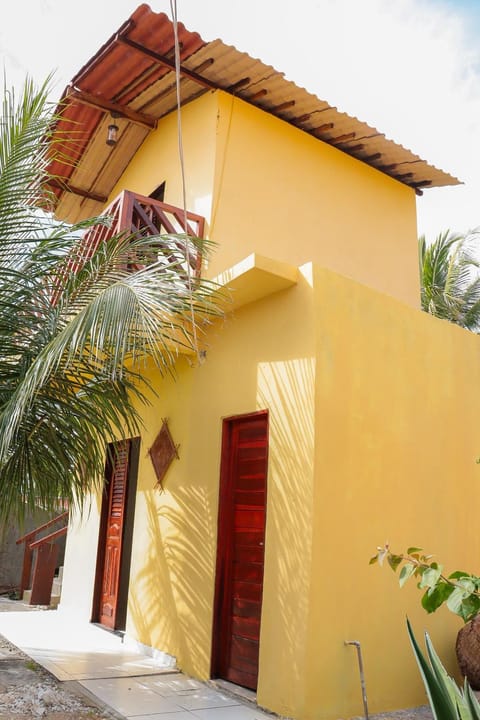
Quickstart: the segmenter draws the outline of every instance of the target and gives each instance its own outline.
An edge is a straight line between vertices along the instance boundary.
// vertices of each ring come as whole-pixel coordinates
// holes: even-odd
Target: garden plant
[[[418,547],[409,547],[405,553],[399,554],[392,552],[388,544],[378,548],[375,555],[371,558],[370,563],[388,564],[394,572],[398,572],[399,583],[402,588],[409,579],[414,578],[417,582],[417,587],[422,591],[421,604],[427,613],[433,613],[444,604],[453,613],[461,617],[465,624],[457,634],[456,649],[459,668],[474,690],[480,690],[480,577],[462,570],[445,573],[442,565]]]

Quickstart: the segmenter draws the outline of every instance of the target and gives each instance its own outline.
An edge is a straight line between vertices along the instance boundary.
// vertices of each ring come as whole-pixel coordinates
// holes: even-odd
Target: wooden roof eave
[[[238,97],[370,166],[411,188],[419,195],[424,187],[457,184],[457,179],[427,163],[409,150],[386,138],[374,128],[344,113],[288,80],[273,68],[217,40],[205,43],[197,33],[188,32],[179,22],[181,50],[182,103],[187,103],[208,90],[219,90]],[[146,5],[142,5],[79,71],[65,91],[60,102],[67,111],[67,121],[74,123],[79,114],[75,108],[81,105],[101,113],[113,113],[148,132],[156,127],[159,119],[175,109],[175,94],[169,90],[174,86],[173,33],[171,21],[162,13],[155,13]],[[96,202],[110,192],[118,178],[109,172],[111,187],[99,189],[97,180],[115,155],[105,155],[101,169],[82,167],[82,184],[66,178],[64,193],[78,191],[78,195]],[[99,147],[97,137],[105,125],[93,114],[87,122],[88,142],[83,144],[78,167],[82,166],[82,161],[92,143]],[[122,138],[115,149],[127,153],[135,151],[135,143],[124,143]],[[156,109],[150,113],[143,111],[148,105]],[[98,82],[99,93],[93,94]],[[166,82],[171,74],[172,82]]]

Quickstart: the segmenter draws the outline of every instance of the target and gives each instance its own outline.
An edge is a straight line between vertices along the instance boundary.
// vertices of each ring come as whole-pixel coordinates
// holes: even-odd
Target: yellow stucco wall
[[[309,308],[311,297],[308,283],[303,279],[293,292],[280,293],[258,306],[249,306],[214,331],[204,364],[194,369],[182,362],[177,383],[168,380],[159,386],[160,398],[144,415],[145,427],[139,472],[139,489],[132,560],[131,585],[127,631],[145,644],[159,647],[177,657],[181,669],[204,678],[209,678],[215,565],[222,417],[268,408],[271,412],[270,439],[272,458],[269,468],[269,504],[267,524],[266,561],[270,569],[265,579],[264,598],[265,622],[261,632],[268,631],[268,618],[272,616],[282,587],[282,615],[289,620],[275,633],[287,645],[293,632],[306,643],[306,615],[300,615],[298,597],[306,597],[309,583],[308,574],[275,553],[279,542],[296,543],[300,501],[285,514],[292,485],[302,488],[302,494],[312,492],[313,452],[313,402],[314,390],[312,317]],[[155,478],[146,450],[152,443],[160,427],[162,417],[169,417],[173,437],[180,445],[180,460],[174,462],[167,475],[164,494],[154,489]],[[306,444],[298,458],[292,458],[285,444],[285,433],[295,445]],[[296,407],[299,397],[305,406],[303,419],[300,424]],[[288,590],[288,579],[295,571],[297,583]],[[281,386],[285,395],[280,408],[278,392]],[[306,529],[301,543],[307,543],[310,530]],[[285,354],[285,342],[295,351]]]
[[[361,640],[365,655],[367,686],[371,711],[417,704],[424,700],[405,632],[404,616],[407,609],[418,631],[428,626],[440,652],[449,659],[458,621],[444,613],[429,619],[422,613],[414,587],[399,591],[391,571],[367,566],[376,545],[389,539],[394,549],[417,543],[436,553],[451,567],[474,568],[479,551],[474,513],[480,499],[476,455],[480,454],[478,338],[417,311],[418,289],[414,195],[408,188],[238,100],[214,92],[183,108],[189,209],[205,214],[218,248],[207,269],[211,277],[254,251],[296,265],[312,260],[330,270],[304,266],[297,285],[246,306],[208,332],[206,362],[195,367],[180,359],[176,381],[147,372],[158,392],[144,416],[133,543],[127,633],[141,643],[173,654],[184,671],[208,679],[210,664],[222,418],[266,408],[270,410],[270,447],[265,568],[258,696],[259,703],[283,715],[306,720],[328,720],[362,714],[361,695],[354,649],[344,646],[344,639]],[[166,202],[181,204],[178,158],[173,141],[177,127],[173,116],[163,119],[138,152],[112,195],[124,188],[147,194],[166,178]],[[68,539],[62,606],[90,619],[100,504],[95,499],[86,525],[77,527]],[[169,469],[163,494],[156,487],[148,451],[166,416],[181,457]]]
[[[296,265],[313,261],[418,307],[419,299],[415,194],[413,190],[271,115],[217,90],[206,94],[182,108],[182,122],[188,209],[206,217],[206,234],[217,246],[203,273],[212,279],[253,252]],[[165,202],[182,207],[182,190],[177,138],[177,117],[173,113],[159,121],[157,129],[151,132],[112,191],[109,202],[124,188],[148,195],[166,179]]]
[[[453,643],[460,622],[445,610],[430,618],[421,610],[415,585],[400,590],[389,568],[370,567],[367,562],[377,546],[388,539],[395,550],[415,543],[433,552],[451,568],[476,569],[479,549],[476,516],[480,502],[479,467],[474,461],[480,453],[479,338],[327,270],[303,267],[298,285],[245,307],[211,330],[205,362],[195,368],[180,360],[176,382],[150,374],[159,395],[144,412],[127,624],[129,637],[174,655],[183,670],[204,679],[209,677],[212,627],[222,417],[268,408],[270,412],[270,441],[265,568],[258,695],[258,703],[282,715],[308,720],[331,720],[363,713],[355,649],[343,645],[345,640],[360,640],[364,654],[369,704],[372,712],[424,703],[424,696],[406,635],[405,618],[407,611],[419,636],[428,627],[441,656],[453,667]],[[63,606],[91,608],[93,585],[82,580],[93,576],[96,549],[95,502],[85,531],[77,530],[68,541]],[[159,492],[147,452],[165,416],[181,454],[167,473],[164,493]]]
[[[415,307],[419,307],[419,290],[415,194],[413,190],[286,123],[236,98],[219,92],[218,136],[214,194],[209,237],[219,245],[208,270],[212,277],[254,252],[297,265],[312,261],[398,298]]]
[[[269,675],[269,636],[272,632],[282,646],[291,646],[294,637],[307,649],[307,605],[312,524],[304,505],[305,497],[313,498],[314,376],[314,342],[311,286],[302,274],[297,286],[244,309],[211,331],[205,364],[192,368],[186,360],[179,362],[177,380],[161,379],[152,369],[146,373],[160,395],[142,412],[145,430],[142,434],[126,634],[143,644],[173,654],[183,670],[204,679],[209,678],[217,533],[218,496],[222,418],[266,408],[271,412],[266,555],[262,631],[262,653],[267,652],[267,663],[261,662],[260,677]],[[62,608],[79,608],[86,619],[92,603],[93,582],[81,583],[78,577],[94,578],[96,543],[86,553],[78,523],[68,541]],[[155,488],[156,482],[148,451],[166,416],[180,455],[168,472],[163,493]],[[283,678],[286,690],[285,701],[291,706],[303,683],[302,668],[286,664],[277,668],[277,676]],[[98,538],[98,503],[94,499],[85,531]],[[296,554],[278,555],[277,548],[284,542],[292,548],[302,546],[305,556],[300,564]],[[281,608],[282,625],[278,624],[277,608]]]
[[[210,92],[203,95],[197,100],[185,106],[182,110],[182,130],[183,150],[185,165],[187,206],[188,210],[202,215],[208,219],[210,217],[215,160],[217,100],[215,93]],[[182,178],[177,135],[177,117],[174,112],[159,121],[157,128],[149,134],[111,192],[107,205],[123,190],[129,190],[149,196],[162,182],[166,181],[165,202],[183,208]]]
[[[479,407],[480,397],[480,338],[451,324],[411,310],[397,302],[326,271],[318,270],[315,276],[317,315],[316,332],[317,353],[314,530],[309,628],[310,643],[305,665],[309,668],[305,702],[305,717],[346,717],[361,713],[361,694],[354,648],[342,646],[344,638],[362,641],[371,711],[413,705],[425,698],[404,626],[407,612],[419,639],[428,628],[441,656],[455,672],[454,638],[462,623],[445,609],[429,618],[420,607],[420,594],[413,583],[401,590],[391,570],[366,565],[376,546],[389,541],[393,550],[404,551],[413,544],[431,551],[449,569],[478,569],[480,542],[476,520],[480,503],[480,468],[475,462],[480,453]]]

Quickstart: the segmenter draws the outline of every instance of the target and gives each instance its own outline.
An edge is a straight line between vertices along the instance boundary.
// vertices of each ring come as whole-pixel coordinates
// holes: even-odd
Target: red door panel
[[[252,689],[257,687],[261,607],[263,581],[266,507],[266,487],[268,444],[268,413],[258,413],[224,420],[223,436],[218,538],[215,612],[212,661],[212,674]]]
[[[127,487],[129,448],[129,441],[124,441],[116,444],[117,450],[110,467],[107,479],[108,499],[108,506],[105,537],[104,560],[102,575],[98,618],[100,623],[106,627],[114,629],[116,617],[121,561],[123,529]]]
[[[261,609],[261,602],[250,599],[246,599],[234,598],[232,603],[233,611],[233,615],[237,618],[245,617],[250,618],[256,618],[260,621]]]
[[[263,563],[264,553],[263,546],[258,547],[245,545],[246,546],[239,546],[235,547],[233,557],[234,561],[239,563],[246,562],[261,563],[263,567]]]
[[[232,635],[235,636],[254,640],[258,639],[260,627],[260,617],[257,618],[236,616],[234,614],[232,622]]]

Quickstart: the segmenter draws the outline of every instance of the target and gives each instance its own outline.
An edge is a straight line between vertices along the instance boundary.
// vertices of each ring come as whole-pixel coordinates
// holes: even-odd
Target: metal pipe
[[[362,692],[362,696],[364,709],[365,720],[369,720],[366,686],[364,673],[364,669],[362,656],[361,645],[359,641],[355,640],[344,641],[346,645],[352,645],[356,647],[358,660],[360,679]]]

